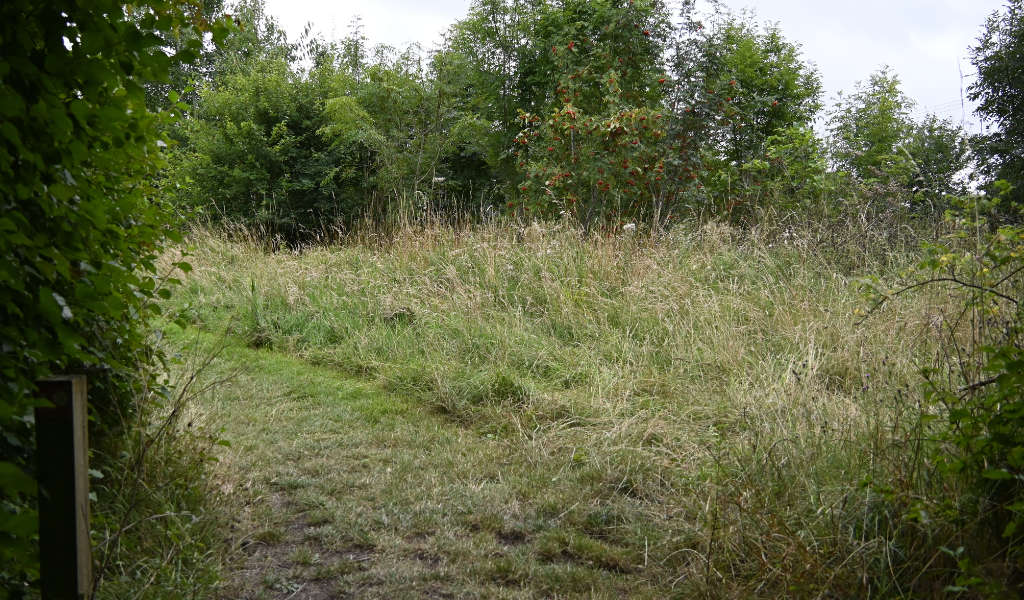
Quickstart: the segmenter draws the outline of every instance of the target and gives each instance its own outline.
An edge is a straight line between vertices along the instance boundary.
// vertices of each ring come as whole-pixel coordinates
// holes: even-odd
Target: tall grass
[[[742,231],[718,224],[676,228],[666,234],[581,238],[579,231],[560,224],[494,224],[465,228],[409,226],[378,236],[366,230],[332,244],[275,252],[256,237],[202,229],[191,235],[193,272],[169,308],[203,329],[229,328],[255,347],[269,347],[358,376],[420,401],[480,435],[505,440],[540,457],[533,468],[553,468],[551,475],[578,490],[580,509],[559,515],[560,530],[542,535],[533,550],[541,557],[589,561],[615,572],[642,573],[653,590],[680,597],[882,597],[941,594],[952,563],[936,548],[954,542],[958,532],[905,516],[911,497],[927,491],[930,484],[917,428],[919,369],[935,352],[933,328],[948,298],[924,292],[863,320],[864,301],[852,281],[867,274],[893,275],[914,262],[920,234],[910,229],[876,227],[865,219],[813,223],[773,219],[774,224]]]
[[[219,431],[191,421],[191,403],[223,382],[207,378],[204,373],[216,359],[216,351],[199,352],[194,348],[185,347],[172,354],[170,371],[151,378],[148,372],[139,372],[130,402],[124,402],[119,427],[94,437],[90,472],[95,499],[92,512],[94,580],[91,598],[152,599],[213,598],[230,554],[225,537],[228,508],[212,476]],[[163,348],[167,342],[154,338],[151,348]]]

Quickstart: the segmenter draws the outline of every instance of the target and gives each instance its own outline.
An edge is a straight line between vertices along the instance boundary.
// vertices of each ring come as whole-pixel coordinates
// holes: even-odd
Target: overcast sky
[[[801,43],[806,57],[818,64],[829,98],[840,90],[851,92],[856,80],[862,80],[886,63],[902,78],[904,91],[919,103],[921,112],[930,107],[942,116],[960,120],[965,113],[961,106],[961,70],[965,86],[972,80],[967,48],[976,40],[988,15],[1004,6],[1003,0],[753,0],[726,2],[734,8],[749,7],[755,9],[759,21],[778,21],[788,39]],[[342,38],[354,16],[361,15],[365,33],[372,42],[400,46],[415,40],[428,46],[439,41],[444,30],[466,14],[470,0],[266,0],[267,12],[277,17],[293,39],[309,21],[326,38]],[[966,120],[976,132],[977,123],[966,106]]]

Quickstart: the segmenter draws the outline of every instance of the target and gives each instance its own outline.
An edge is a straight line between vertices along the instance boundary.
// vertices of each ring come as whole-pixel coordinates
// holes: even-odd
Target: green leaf
[[[37,486],[36,481],[31,477],[26,474],[19,468],[13,464],[8,462],[0,462],[0,490],[9,495],[17,492],[24,493],[35,493]]]
[[[1018,477],[1004,470],[987,469],[982,472],[982,476],[987,479],[997,480],[1014,479]]]

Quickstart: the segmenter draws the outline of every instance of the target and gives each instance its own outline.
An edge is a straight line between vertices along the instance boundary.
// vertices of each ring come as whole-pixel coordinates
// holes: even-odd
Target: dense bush
[[[327,222],[352,221],[377,204],[402,203],[443,208],[469,204],[547,215],[578,214],[587,228],[598,219],[610,223],[626,217],[663,225],[676,207],[708,215],[734,208],[733,188],[756,185],[741,175],[741,165],[764,154],[768,138],[786,128],[808,124],[818,110],[821,88],[816,72],[774,26],[764,30],[723,11],[714,16],[714,26],[705,28],[689,3],[611,1],[525,4],[509,1],[480,1],[450,30],[443,47],[429,54],[414,46],[402,51],[384,47],[368,50],[358,28],[340,43],[285,41],[258,2],[243,4],[238,16],[245,26],[228,44],[245,50],[227,66],[215,66],[213,79],[200,82],[198,107],[183,126],[169,190],[183,205],[216,216],[263,224],[293,236]],[[638,182],[635,173],[614,190],[599,170],[624,158],[666,171],[654,188]],[[638,122],[637,131],[648,135],[643,144],[619,135],[623,119],[647,115],[663,115],[662,130]],[[536,127],[558,113],[589,123],[576,134]],[[540,172],[570,173],[573,184],[556,197],[548,185],[534,186]],[[567,153],[545,149],[567,140]],[[586,203],[582,212],[566,203]],[[537,144],[522,144],[544,134]]]
[[[324,103],[345,89],[345,76],[328,65],[321,65],[305,73],[295,73],[284,58],[267,58],[254,61],[241,73],[227,74],[214,86],[205,87],[200,93],[200,102],[192,117],[180,128],[187,140],[174,155],[174,167],[166,184],[180,205],[220,217],[230,217],[283,230],[288,235],[326,219],[332,223],[362,203],[365,183],[360,150],[332,144],[319,133],[329,122],[324,111]]]
[[[0,386],[0,526],[0,595],[21,594],[36,574],[34,483],[32,476],[32,407],[39,405],[34,380],[55,373],[86,372],[90,379],[90,400],[99,426],[118,426],[118,417],[128,410],[138,364],[157,360],[147,339],[146,323],[159,309],[152,300],[167,295],[154,261],[167,240],[180,240],[175,225],[157,201],[151,183],[163,163],[158,125],[176,119],[180,105],[160,113],[148,111],[140,80],[168,81],[170,65],[195,59],[199,55],[201,30],[210,28],[190,3],[158,0],[125,6],[118,2],[95,0],[86,2],[5,2],[0,8],[0,194],[3,209],[0,213],[0,367],[5,385]],[[177,31],[197,31],[172,57],[165,50]],[[222,38],[223,28],[214,28],[215,39]]]

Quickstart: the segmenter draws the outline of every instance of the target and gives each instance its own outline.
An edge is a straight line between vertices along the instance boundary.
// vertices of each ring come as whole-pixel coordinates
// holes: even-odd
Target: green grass
[[[234,447],[222,457],[221,477],[231,494],[248,501],[236,541],[245,547],[250,572],[233,578],[236,597],[278,597],[330,588],[352,597],[621,598],[895,596],[931,559],[918,546],[921,533],[898,519],[900,499],[878,497],[860,484],[868,478],[907,491],[920,479],[904,432],[919,361],[930,352],[928,328],[942,298],[917,297],[863,322],[853,312],[864,304],[849,280],[864,273],[890,272],[908,263],[911,253],[874,252],[877,261],[852,267],[849,256],[798,235],[767,240],[719,227],[677,232],[659,244],[625,238],[581,243],[574,232],[534,227],[523,230],[408,231],[388,244],[356,244],[277,254],[207,233],[194,235],[193,273],[167,309],[193,323],[186,336],[230,331],[218,372],[243,369],[235,380],[195,406],[207,423],[224,426]]]
[[[638,539],[660,540],[664,537],[647,523],[640,504],[626,494],[613,494],[598,507],[584,501],[601,484],[591,470],[575,468],[572,459],[548,455],[539,447],[524,446],[464,429],[421,404],[271,350],[253,350],[235,345],[224,350],[211,377],[239,371],[231,381],[194,408],[193,419],[224,424],[233,447],[221,456],[222,491],[246,499],[244,526],[235,543],[254,552],[245,568],[258,573],[236,577],[225,593],[268,598],[289,587],[318,585],[344,591],[352,597],[391,598],[419,597],[431,588],[458,596],[468,593],[486,597],[525,598],[536,594],[566,597],[652,597],[656,596],[633,546]]]

